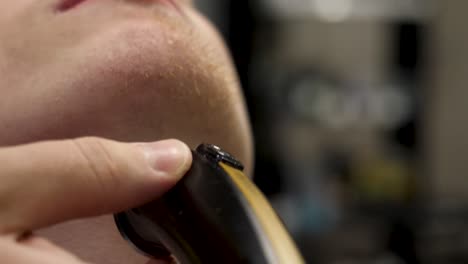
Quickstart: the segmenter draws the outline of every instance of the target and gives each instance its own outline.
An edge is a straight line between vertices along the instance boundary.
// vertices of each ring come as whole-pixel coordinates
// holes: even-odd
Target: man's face
[[[151,141],[166,138],[179,138],[193,147],[202,142],[218,144],[249,164],[251,157],[249,128],[244,106],[237,79],[224,45],[208,22],[192,6],[189,0],[16,0],[2,2],[0,10],[0,145],[11,145],[40,140],[88,136],[98,136],[127,141]],[[111,216],[74,222],[43,231],[45,235],[88,260],[100,263],[145,263],[145,258],[141,257],[125,244],[115,229]]]

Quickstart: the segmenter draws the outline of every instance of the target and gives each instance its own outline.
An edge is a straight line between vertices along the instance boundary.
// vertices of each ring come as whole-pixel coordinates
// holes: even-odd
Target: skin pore
[[[212,26],[197,12],[189,1],[175,1],[176,8],[169,0],[86,0],[64,10],[62,0],[18,0],[3,2],[0,11],[0,118],[0,146],[8,146],[43,140],[72,138],[84,136],[96,136],[128,142],[145,142],[171,138],[180,139],[193,148],[203,142],[218,144],[244,162],[248,172],[252,166],[252,146],[247,114],[236,75],[224,44]],[[148,259],[136,253],[120,236],[115,227],[111,215],[96,218],[74,221],[42,230],[37,232],[86,260],[97,263],[145,263]]]

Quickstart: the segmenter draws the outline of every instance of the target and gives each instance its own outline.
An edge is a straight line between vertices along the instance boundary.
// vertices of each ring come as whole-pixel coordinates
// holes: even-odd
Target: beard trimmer
[[[163,259],[173,256],[180,264],[217,263],[292,264],[305,263],[291,237],[265,197],[244,173],[242,164],[231,155],[223,151],[217,146],[204,144],[198,147],[193,153],[193,165],[184,178],[171,190],[160,198],[144,205],[115,215],[116,224],[122,235],[128,241],[139,251],[151,257]]]

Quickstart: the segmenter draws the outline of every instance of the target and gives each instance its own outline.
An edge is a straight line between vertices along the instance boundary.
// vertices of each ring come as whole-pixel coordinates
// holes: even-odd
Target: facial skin
[[[225,47],[215,30],[192,6],[188,1],[176,1],[175,6],[166,0],[87,0],[68,10],[58,10],[65,3],[61,0],[18,0],[3,2],[0,11],[0,124],[0,146],[12,145],[49,139],[60,139],[84,136],[96,136],[131,142],[146,142],[169,138],[178,138],[193,147],[203,142],[218,144],[244,162],[249,172],[252,162],[252,147],[247,115],[236,75]],[[96,218],[76,221],[39,231],[43,235],[86,260],[97,263],[145,263],[148,259],[138,254],[124,242],[116,230],[110,215]]]

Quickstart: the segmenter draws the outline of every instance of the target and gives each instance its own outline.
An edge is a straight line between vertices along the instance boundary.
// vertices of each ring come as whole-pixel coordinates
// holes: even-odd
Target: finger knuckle
[[[102,139],[94,137],[86,137],[88,138],[83,138],[72,140],[72,142],[76,149],[78,155],[82,162],[82,169],[85,170],[91,185],[95,186],[97,193],[101,193],[103,196],[114,190],[120,184],[119,177],[119,167],[109,143]]]

